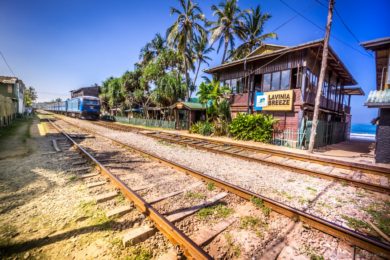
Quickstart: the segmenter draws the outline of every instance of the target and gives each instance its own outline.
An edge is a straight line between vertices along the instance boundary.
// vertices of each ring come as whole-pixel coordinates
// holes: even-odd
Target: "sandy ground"
[[[153,257],[153,252],[146,248],[141,244],[134,247],[123,247],[120,238],[120,219],[107,219],[104,212],[94,201],[83,182],[67,171],[69,164],[64,160],[60,160],[63,156],[59,154],[47,154],[54,151],[49,138],[41,135],[38,127],[39,122],[36,118],[31,125],[27,122],[21,123],[14,130],[12,135],[0,137],[0,259],[117,259],[142,257],[146,259]]]

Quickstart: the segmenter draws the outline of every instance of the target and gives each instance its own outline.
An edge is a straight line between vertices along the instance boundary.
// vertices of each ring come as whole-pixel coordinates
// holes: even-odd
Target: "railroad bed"
[[[210,199],[225,193],[217,187],[222,187],[246,199],[257,198],[260,202],[260,207],[254,203],[249,203],[230,193],[216,202],[214,206],[207,205],[176,224],[188,237],[195,239],[197,232],[203,232],[213,230],[212,223],[222,226],[214,239],[208,244],[201,248],[214,257],[233,256],[239,252],[244,258],[261,256],[272,248],[283,254],[306,254],[309,249],[331,257],[344,253],[351,257],[355,251],[336,239],[315,230],[306,228],[273,211],[281,212],[289,217],[293,216],[314,227],[336,236],[344,236],[353,243],[376,252],[388,250],[388,245],[347,230],[342,227],[289,207],[235,186],[219,181],[214,178],[202,177],[209,181],[198,185],[196,180],[182,174],[183,170],[194,175],[194,171],[176,166],[181,172],[168,171],[169,181],[160,183],[161,174],[167,178],[167,170],[159,164],[155,165],[149,161],[145,164],[150,166],[144,166],[145,158],[141,156],[142,160],[127,152],[118,149],[118,143],[113,144],[106,140],[98,142],[98,135],[92,134],[95,138],[84,138],[78,139],[83,146],[92,153],[100,152],[96,154],[97,158],[102,155],[102,148],[107,155],[101,157],[104,163],[109,163],[106,168],[119,176],[132,174],[126,182],[131,187],[143,187],[155,182],[160,184],[138,192],[147,201],[159,201],[151,204],[161,213],[167,215],[186,207],[197,207],[189,202],[204,204]],[[220,252],[214,248],[236,248],[236,252]],[[366,251],[359,250],[355,252],[364,257],[370,257]],[[68,129],[69,125],[62,121],[59,124]],[[75,136],[80,136],[80,132],[86,131],[78,128]],[[154,181],[155,175],[159,177],[159,181]],[[315,201],[307,204],[309,209]],[[269,215],[268,207],[273,209]],[[135,161],[129,163],[122,160]],[[139,165],[141,172],[137,171]],[[278,244],[274,241],[284,242]],[[167,161],[159,159],[167,164]],[[148,173],[152,169],[151,175]],[[226,216],[221,218],[221,214]],[[226,227],[221,223],[225,223]]]
[[[263,164],[278,167],[300,173],[327,179],[334,180],[347,184],[379,192],[390,194],[390,169],[376,166],[369,166],[364,164],[352,163],[323,158],[310,155],[306,156],[250,146],[194,137],[185,136],[166,132],[154,131],[144,131],[139,128],[124,125],[100,121],[94,123],[101,126],[120,131],[130,131],[138,133],[161,140],[178,144],[185,145],[210,152],[226,155],[250,161],[259,162]]]

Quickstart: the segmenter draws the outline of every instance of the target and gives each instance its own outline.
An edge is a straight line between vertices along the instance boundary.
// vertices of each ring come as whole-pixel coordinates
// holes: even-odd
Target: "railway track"
[[[93,123],[115,130],[124,131],[130,131],[164,141],[192,147],[198,149],[242,159],[276,167],[295,172],[325,179],[333,180],[354,186],[359,187],[378,192],[390,194],[389,178],[390,176],[390,169],[374,166],[371,167],[367,165],[334,160],[326,158],[322,158],[308,155],[308,157],[298,154],[294,154],[246,145],[225,142],[214,140],[186,136],[164,132],[154,131],[144,131],[139,128],[118,124],[101,121]]]
[[[139,149],[120,142],[119,141],[110,139],[112,142],[125,148],[133,150],[144,155],[180,171],[189,174],[206,181],[208,183],[213,183],[218,187],[247,200],[250,200],[256,198],[264,202],[265,206],[292,219],[301,221],[320,231],[346,241],[352,245],[386,257],[390,257],[390,245],[373,238],[364,235],[312,215],[300,210],[295,209],[288,206],[265,197],[251,192],[234,185],[196,171],[184,166],[168,160],[159,156]],[[99,134],[91,132],[94,135],[99,136]]]

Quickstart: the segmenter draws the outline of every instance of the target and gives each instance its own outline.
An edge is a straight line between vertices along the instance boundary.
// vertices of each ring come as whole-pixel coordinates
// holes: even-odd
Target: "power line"
[[[278,26],[273,30],[271,31],[274,32],[278,30],[284,26],[289,23],[296,18],[300,16],[297,14],[293,16]],[[309,7],[313,6],[311,4],[307,6],[304,10],[305,11],[309,9]]]
[[[300,12],[288,4],[283,0],[280,0],[284,5],[293,11],[307,21],[319,29],[323,31],[325,31],[326,30],[308,18]],[[331,37],[336,40],[340,42],[346,46],[358,52],[363,55],[371,58],[372,56],[367,53],[363,52],[349,44],[342,40],[332,35]]]
[[[347,24],[338,11],[336,7],[335,6],[334,10],[337,17],[338,17],[345,28],[351,35],[355,40],[360,47],[360,42],[361,42],[356,35],[352,30]],[[327,6],[323,4],[320,0],[316,0],[316,2],[322,6],[327,9]],[[367,51],[366,52],[372,57],[372,54]]]
[[[13,71],[7,61],[5,57],[1,51],[0,50],[0,55],[1,55],[5,63],[10,71],[13,75],[15,77],[16,77],[15,73]]]

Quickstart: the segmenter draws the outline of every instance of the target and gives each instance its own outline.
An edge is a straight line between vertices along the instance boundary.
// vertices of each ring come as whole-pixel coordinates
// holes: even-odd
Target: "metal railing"
[[[272,139],[271,143],[276,145],[289,147],[294,148],[303,149],[307,149],[309,143],[312,125],[312,121],[306,121],[306,128],[302,130],[294,130],[290,129],[280,130],[274,130]],[[343,122],[331,122],[319,121],[317,127],[317,132],[315,142],[315,146],[316,148],[337,143],[345,141],[346,137],[346,129],[347,125]]]
[[[155,127],[171,129],[175,129],[176,123],[176,121],[157,120],[153,119],[135,118],[131,118],[115,116],[115,121],[123,123],[131,124],[135,125],[139,125],[149,127]]]

